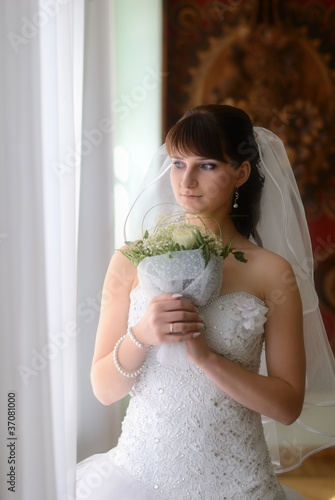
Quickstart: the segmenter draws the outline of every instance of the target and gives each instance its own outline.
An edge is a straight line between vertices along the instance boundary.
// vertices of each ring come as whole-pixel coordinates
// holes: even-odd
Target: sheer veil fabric
[[[326,334],[319,309],[313,278],[313,257],[308,228],[303,205],[291,166],[282,142],[272,131],[255,126],[254,131],[259,149],[261,160],[258,166],[265,178],[260,207],[260,218],[256,228],[258,239],[263,247],[280,255],[290,262],[295,274],[302,300],[304,320],[304,335],[307,363],[306,388],[304,407],[300,417],[293,425],[285,426],[265,417],[263,419],[264,430],[274,467],[277,473],[288,471],[300,465],[303,460],[317,451],[335,444],[335,362]],[[171,161],[163,144],[154,156],[139,193],[128,214],[125,224],[125,240],[133,240],[141,236],[144,230],[154,227],[158,217],[175,212],[179,215],[182,208],[176,204],[172,190],[169,173]],[[267,374],[264,355],[260,373]],[[284,296],[276,297],[274,292],[273,307],[276,300],[285,300]],[[290,285],[290,276],[282,276],[283,281]]]

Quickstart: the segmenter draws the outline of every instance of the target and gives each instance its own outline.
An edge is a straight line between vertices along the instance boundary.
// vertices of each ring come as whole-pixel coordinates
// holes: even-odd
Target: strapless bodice
[[[189,360],[185,344],[179,343],[153,347],[148,353],[143,371],[137,379],[131,393],[131,398],[122,427],[122,433],[117,446],[111,453],[116,464],[138,480],[145,487],[167,498],[182,500],[262,499],[279,500],[286,497],[274,474],[264,437],[261,416],[236,402],[212,381],[202,370]],[[200,309],[206,325],[206,341],[212,350],[252,372],[258,372],[263,343],[267,309],[261,300],[243,291],[221,296]],[[132,292],[129,320],[130,327],[135,325],[143,314],[148,303],[138,287]]]

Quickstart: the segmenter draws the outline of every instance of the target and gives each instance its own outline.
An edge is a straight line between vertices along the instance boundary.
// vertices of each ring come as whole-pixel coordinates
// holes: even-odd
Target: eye
[[[173,164],[177,169],[183,168],[185,166],[183,162],[175,160],[174,159]]]
[[[215,169],[217,165],[214,163],[206,163],[206,162],[201,164],[201,168],[205,170],[213,170]]]

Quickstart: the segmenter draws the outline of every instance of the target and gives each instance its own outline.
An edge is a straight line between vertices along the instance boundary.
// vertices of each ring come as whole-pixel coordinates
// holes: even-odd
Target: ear
[[[251,166],[249,161],[244,161],[240,166],[237,178],[236,187],[239,187],[245,183],[248,179],[250,175],[251,170]]]

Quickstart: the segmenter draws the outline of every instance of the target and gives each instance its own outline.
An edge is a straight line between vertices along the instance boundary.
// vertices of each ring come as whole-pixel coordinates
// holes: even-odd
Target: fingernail
[[[204,317],[202,315],[198,315],[199,318],[203,321],[204,321]]]
[[[197,323],[197,327],[203,329],[204,329],[205,326],[204,323]]]
[[[172,298],[178,298],[183,297],[183,295],[178,293],[174,293],[172,296]]]
[[[192,337],[195,338],[196,338],[201,335],[201,332],[195,332]]]

